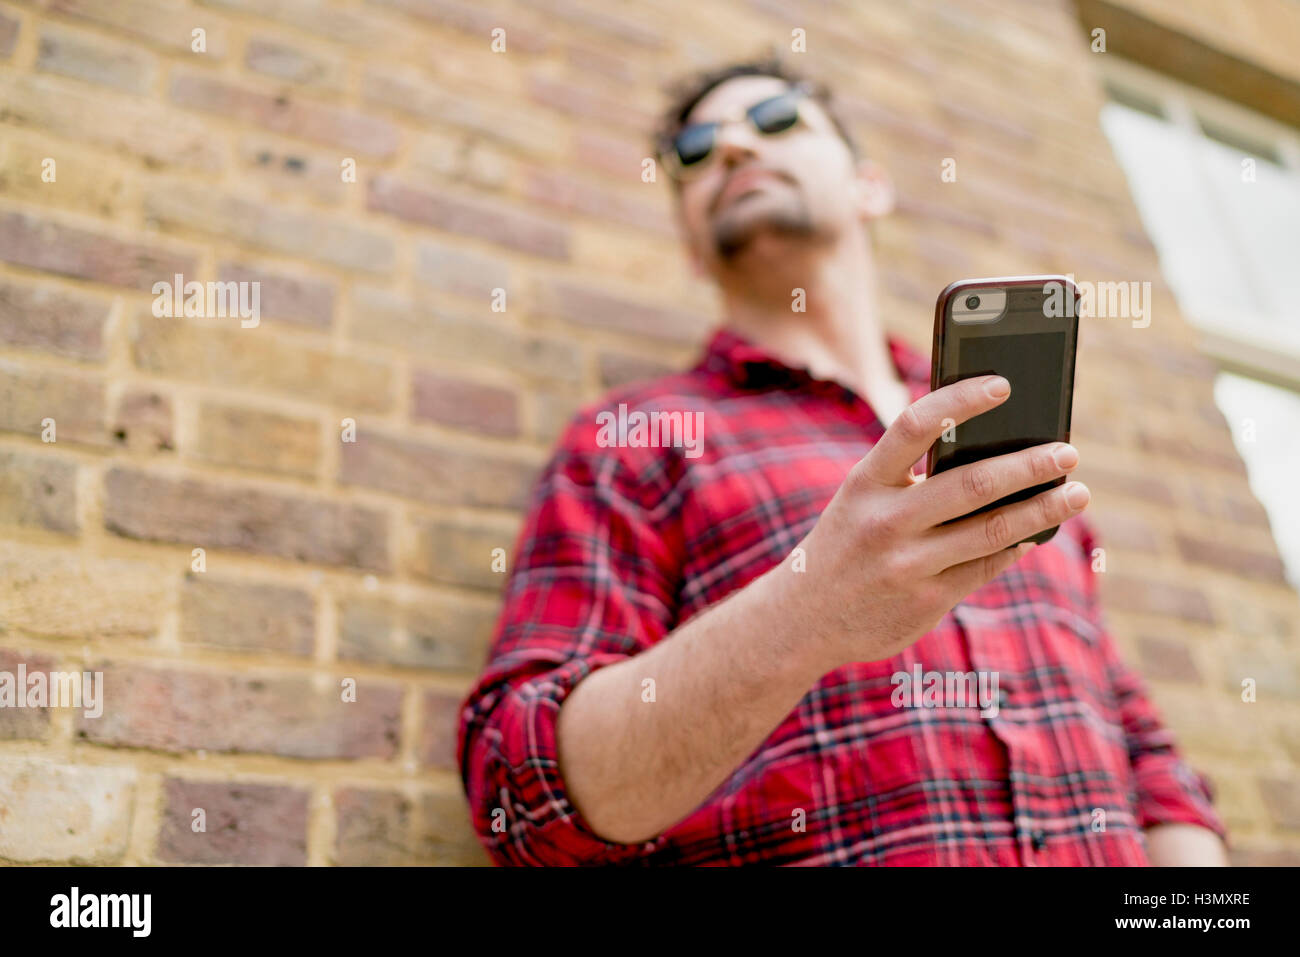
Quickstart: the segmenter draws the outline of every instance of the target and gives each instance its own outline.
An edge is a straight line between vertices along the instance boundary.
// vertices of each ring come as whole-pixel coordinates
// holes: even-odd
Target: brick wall
[[[101,719],[67,709],[0,709],[0,861],[452,864],[485,860],[468,828],[453,757],[456,705],[484,657],[500,586],[491,551],[512,548],[529,483],[567,415],[607,386],[686,363],[716,315],[712,291],[689,275],[674,238],[666,184],[641,182],[646,136],[665,76],[808,35],[804,65],[835,83],[866,147],[896,175],[900,212],[877,227],[890,325],[926,349],[934,294],[954,277],[1059,271],[1090,279],[1155,280],[1154,323],[1144,331],[1101,320],[1083,329],[1075,429],[1108,551],[1104,595],[1122,647],[1139,662],[1195,762],[1213,776],[1243,860],[1300,862],[1300,656],[1295,649],[1297,605],[1210,389],[1214,368],[1196,355],[1097,123],[1100,89],[1071,3],[1017,0],[917,3],[656,2],[397,0],[328,4],[297,0],[37,0],[0,3],[0,670],[102,670],[108,699]],[[188,280],[260,281],[262,322],[254,329],[229,318],[154,318],[152,284],[180,273]],[[1274,35],[1255,27],[1231,33],[1235,54]],[[1259,702],[1239,702],[1242,677],[1258,679]],[[957,159],[957,183],[939,181],[943,157]],[[489,49],[495,27],[505,28],[506,52]]]

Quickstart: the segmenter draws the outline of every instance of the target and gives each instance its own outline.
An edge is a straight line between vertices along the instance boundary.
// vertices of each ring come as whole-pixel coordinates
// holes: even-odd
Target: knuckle
[[[878,506],[862,509],[859,514],[857,522],[857,530],[859,535],[863,540],[874,543],[882,542],[888,539],[892,521],[884,509]]]
[[[988,466],[981,464],[973,464],[963,469],[962,480],[963,490],[968,498],[982,500],[986,498],[991,498],[994,488],[994,480],[992,472]]]
[[[1053,457],[1053,449],[1050,448],[1030,457],[1030,479],[1037,481],[1043,481],[1055,475],[1059,470]]]
[[[899,415],[891,427],[896,430],[901,438],[908,441],[918,441],[924,438],[927,433],[926,423],[921,413],[917,410],[915,405],[909,405]]]
[[[984,523],[984,533],[986,544],[995,549],[1004,545],[1010,539],[1010,524],[1004,509],[999,509],[987,514]]]
[[[1037,514],[1043,528],[1056,524],[1070,513],[1062,491],[1057,490],[1052,492],[1042,494],[1038,496],[1038,503]]]

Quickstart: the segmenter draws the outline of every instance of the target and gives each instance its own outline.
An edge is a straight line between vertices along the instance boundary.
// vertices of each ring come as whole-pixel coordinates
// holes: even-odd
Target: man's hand
[[[1060,477],[1078,466],[1078,451],[1065,443],[1051,443],[965,465],[922,480],[911,473],[911,467],[953,422],[960,424],[1001,404],[1010,395],[1010,384],[999,375],[966,379],[924,396],[903,411],[869,453],[855,465],[803,543],[809,574],[789,577],[787,595],[817,624],[805,633],[813,641],[801,650],[815,656],[823,672],[853,661],[885,660],[899,653],[929,631],[959,601],[1006,569],[1032,545],[1011,546],[1084,510],[1091,496],[1083,483],[1071,482],[1028,499],[944,525],[1013,492]]]

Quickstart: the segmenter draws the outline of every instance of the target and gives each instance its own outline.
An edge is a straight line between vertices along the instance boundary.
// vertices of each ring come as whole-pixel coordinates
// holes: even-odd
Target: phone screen
[[[996,373],[1008,379],[1012,388],[1010,397],[999,406],[972,419],[958,427],[960,445],[969,452],[968,461],[1052,441],[1057,437],[1059,409],[1055,402],[1044,401],[1044,397],[1060,395],[1067,339],[1065,332],[1048,332],[964,337],[959,343],[959,364],[963,378]]]

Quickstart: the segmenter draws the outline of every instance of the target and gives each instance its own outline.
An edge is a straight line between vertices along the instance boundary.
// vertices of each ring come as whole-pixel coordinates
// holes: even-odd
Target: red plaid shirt
[[[784,560],[815,522],[849,470],[877,442],[884,428],[864,399],[845,387],[788,366],[728,330],[721,330],[693,370],[618,390],[575,416],[539,481],[521,534],[488,667],[463,703],[458,754],[475,828],[493,859],[504,864],[659,864],[1146,865],[1143,828],[1161,822],[1195,823],[1224,835],[1207,782],[1184,764],[1136,674],[1122,662],[1100,616],[1091,564],[1094,535],[1081,517],[954,608],[933,631],[890,661],[850,664],[827,673],[745,762],[689,816],[647,844],[610,843],[594,833],[571,803],[557,765],[556,719],[567,694],[590,672],[642,652],[695,615]],[[597,411],[698,411],[704,452],[694,458],[679,447],[601,447]],[[1000,708],[895,706],[893,675],[921,672],[997,672]],[[897,338],[889,338],[892,359],[917,399],[929,389],[929,361]]]

